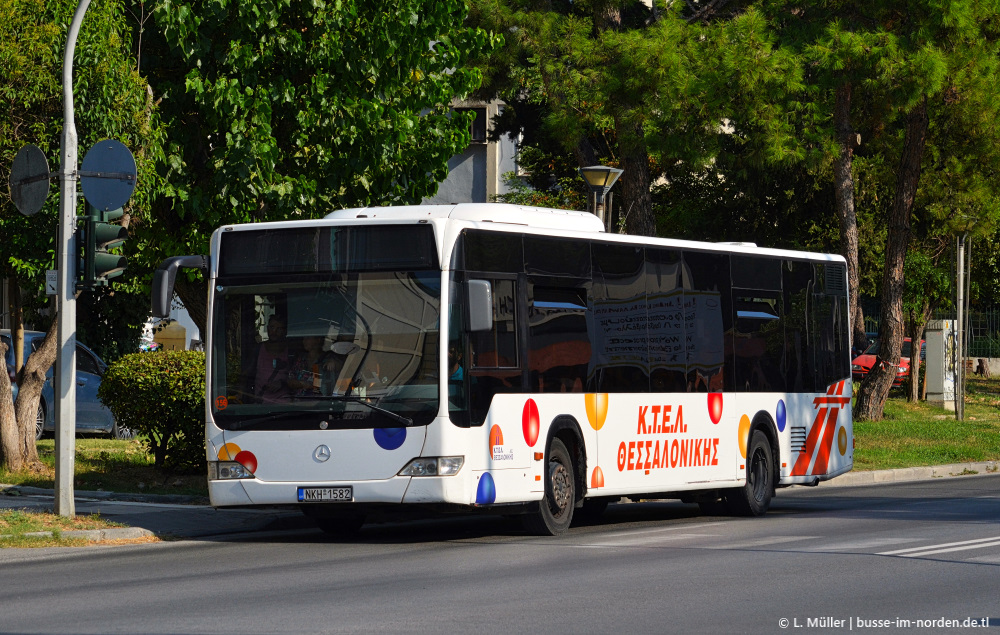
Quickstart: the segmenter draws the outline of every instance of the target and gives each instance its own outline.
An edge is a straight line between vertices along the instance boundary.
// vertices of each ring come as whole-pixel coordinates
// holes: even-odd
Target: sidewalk
[[[129,526],[124,528],[62,532],[63,536],[95,540],[131,539],[152,535],[177,538],[200,538],[269,530],[312,527],[313,523],[297,511],[286,509],[216,509],[201,502],[203,498],[176,496],[121,494],[75,490],[75,510],[78,515],[100,514],[103,519]],[[54,507],[54,490],[0,484],[0,508],[13,508],[52,512]]]
[[[107,520],[124,524],[129,527],[115,529],[63,532],[64,536],[72,536],[94,541],[99,540],[128,539],[151,535],[179,538],[203,538],[269,530],[295,529],[313,527],[313,523],[296,510],[284,508],[236,509],[216,509],[193,497],[123,494],[77,490],[74,496],[77,515],[98,513]],[[879,471],[851,472],[821,483],[821,487],[845,487],[968,476],[1000,472],[1000,461],[988,461]],[[0,484],[0,508],[16,508],[43,511],[53,511],[54,490]]]

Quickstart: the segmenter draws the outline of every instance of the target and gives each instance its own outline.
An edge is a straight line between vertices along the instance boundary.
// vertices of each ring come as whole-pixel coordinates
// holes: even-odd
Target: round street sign
[[[83,160],[80,171],[80,179],[84,197],[94,208],[103,211],[108,211],[120,208],[127,202],[135,188],[137,172],[135,160],[130,150],[119,141],[107,139],[99,142],[87,153]]]
[[[46,158],[41,149],[34,145],[29,144],[22,147],[18,152],[12,164],[9,182],[11,198],[19,211],[26,216],[31,216],[42,209],[49,189],[49,172]]]

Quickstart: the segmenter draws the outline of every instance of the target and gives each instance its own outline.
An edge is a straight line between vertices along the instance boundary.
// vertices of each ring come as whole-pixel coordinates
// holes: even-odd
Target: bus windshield
[[[262,282],[215,286],[212,363],[209,392],[214,420],[222,429],[329,429],[395,427],[427,425],[438,412],[438,319],[440,303],[440,270],[418,271],[382,271],[289,276]]]

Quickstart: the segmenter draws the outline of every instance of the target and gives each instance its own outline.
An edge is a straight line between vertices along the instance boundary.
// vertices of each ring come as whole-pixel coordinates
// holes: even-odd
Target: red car
[[[880,342],[876,339],[864,352],[852,361],[852,377],[854,382],[861,382],[874,365],[879,348]],[[900,364],[893,382],[893,387],[900,387],[909,374],[910,364],[910,359],[912,352],[911,338],[905,338],[902,346]],[[925,360],[926,350],[926,342],[921,340],[921,361]]]

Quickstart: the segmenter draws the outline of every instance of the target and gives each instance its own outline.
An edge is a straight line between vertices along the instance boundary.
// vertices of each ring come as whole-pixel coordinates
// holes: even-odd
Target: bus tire
[[[763,516],[769,508],[774,489],[773,475],[774,469],[772,450],[767,437],[762,431],[757,430],[752,433],[748,447],[746,471],[746,482],[743,487],[730,490],[726,495],[727,506],[733,515],[746,516]]]
[[[558,535],[566,531],[572,522],[576,498],[574,466],[569,452],[563,442],[558,438],[552,438],[548,449],[547,472],[545,479],[545,493],[536,510],[530,512],[522,517],[522,523],[527,532],[534,535]]]

